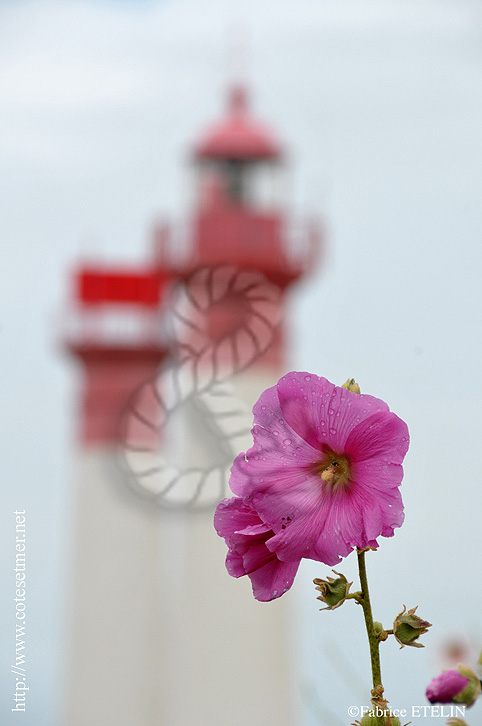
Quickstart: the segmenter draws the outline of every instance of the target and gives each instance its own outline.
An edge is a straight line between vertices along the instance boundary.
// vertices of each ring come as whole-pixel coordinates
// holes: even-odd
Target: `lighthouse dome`
[[[195,155],[197,159],[226,159],[243,161],[268,159],[275,160],[281,156],[281,146],[271,130],[253,118],[250,113],[247,100],[246,89],[242,86],[236,85],[231,87],[229,94],[228,107],[224,117],[206,130],[195,147]]]

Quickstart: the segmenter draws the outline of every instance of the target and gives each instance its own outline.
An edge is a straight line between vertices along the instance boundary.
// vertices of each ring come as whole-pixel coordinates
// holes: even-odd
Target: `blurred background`
[[[68,591],[72,575],[71,551],[79,373],[62,349],[59,318],[68,298],[71,271],[79,261],[137,263],[149,254],[152,226],[161,216],[185,220],[193,201],[188,149],[204,126],[221,114],[230,77],[240,72],[248,84],[253,110],[288,145],[287,211],[312,212],[324,220],[324,252],[315,270],[290,295],[286,311],[287,370],[307,370],[339,383],[354,375],[363,390],[383,399],[408,423],[412,438],[402,487],[407,519],[396,535],[367,558],[375,617],[388,625],[405,603],[434,625],[424,639],[425,649],[399,649],[391,640],[382,647],[383,680],[392,706],[424,705],[427,681],[460,659],[473,667],[482,646],[480,554],[480,372],[482,180],[482,5],[476,0],[317,0],[246,0],[240,7],[223,0],[4,2],[0,4],[1,186],[2,249],[0,299],[3,476],[1,524],[2,724],[21,719],[37,726],[65,725],[59,714],[64,695]],[[330,573],[322,564],[304,562],[287,599],[292,610],[296,665],[293,677],[300,726],[349,724],[348,706],[366,703],[369,666],[361,615],[354,606],[320,614],[311,580]],[[26,716],[11,713],[14,692],[13,515],[14,510],[27,510],[28,629],[26,638],[29,690]],[[354,557],[338,566],[350,580],[356,578]],[[472,726],[480,720],[480,702],[466,716]],[[249,595],[249,582],[233,583]]]

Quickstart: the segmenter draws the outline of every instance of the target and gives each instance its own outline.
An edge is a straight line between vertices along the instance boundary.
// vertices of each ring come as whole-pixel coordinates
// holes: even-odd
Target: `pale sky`
[[[407,522],[371,559],[374,595],[381,617],[389,622],[405,602],[434,624],[424,651],[387,645],[383,657],[392,704],[424,704],[424,686],[441,668],[435,656],[442,640],[455,632],[482,644],[480,554],[480,407],[482,227],[482,5],[475,0],[248,0],[236,5],[225,0],[172,0],[144,2],[21,1],[0,3],[0,129],[2,246],[0,300],[3,480],[0,537],[2,560],[2,710],[10,704],[13,679],[8,670],[12,652],[11,510],[29,510],[30,712],[37,726],[53,726],[59,679],[63,586],[68,568],[65,552],[73,463],[72,414],[76,383],[74,368],[60,354],[56,333],[67,290],[67,272],[80,255],[116,261],[142,258],[149,253],[149,232],[154,219],[165,214],[180,221],[188,200],[187,145],[220,112],[230,67],[227,45],[233,26],[247,39],[243,69],[250,82],[256,115],[271,123],[288,146],[292,169],[292,211],[324,217],[328,242],[323,264],[291,300],[289,367],[322,375],[339,384],[354,375],[364,391],[383,398],[409,425],[412,440],[403,488]],[[306,562],[290,595],[299,602],[306,645],[302,665],[306,681],[313,678],[321,698],[339,689],[343,724],[348,722],[345,708],[355,699],[325,655],[337,626],[344,630],[336,650],[353,660],[351,635],[358,612],[318,613],[310,581],[328,568]],[[480,719],[480,704],[467,719],[470,724]],[[354,640],[365,647],[361,621]],[[320,723],[306,710],[304,726]],[[343,570],[349,577],[354,564],[348,559]]]

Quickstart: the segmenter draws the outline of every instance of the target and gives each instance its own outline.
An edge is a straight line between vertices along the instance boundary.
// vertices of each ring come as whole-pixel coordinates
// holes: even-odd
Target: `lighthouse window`
[[[230,199],[260,210],[274,208],[279,200],[280,188],[280,170],[279,165],[271,161],[249,161],[232,159],[226,161],[226,190]]]
[[[247,202],[253,207],[259,210],[271,210],[279,206],[282,201],[282,188],[283,184],[282,173],[282,167],[278,162],[264,160],[250,164],[245,180],[247,191]]]
[[[236,159],[230,159],[226,161],[227,183],[227,191],[230,198],[237,201],[242,202],[246,201],[246,193],[245,172],[246,162]]]
[[[277,208],[282,202],[284,183],[283,167],[278,161],[268,160],[249,160],[232,158],[220,160],[203,160],[199,166],[197,186],[199,198],[202,206],[209,207],[217,200],[229,201],[260,211],[270,211]]]

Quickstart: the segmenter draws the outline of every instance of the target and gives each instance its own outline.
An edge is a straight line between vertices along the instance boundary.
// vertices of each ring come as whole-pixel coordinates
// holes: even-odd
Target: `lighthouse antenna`
[[[251,47],[251,32],[246,22],[239,18],[231,22],[227,30],[226,37],[226,71],[227,83],[229,87],[236,86],[245,86],[250,75]]]

